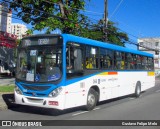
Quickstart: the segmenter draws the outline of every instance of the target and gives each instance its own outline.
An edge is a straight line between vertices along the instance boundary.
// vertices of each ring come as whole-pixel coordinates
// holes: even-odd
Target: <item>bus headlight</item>
[[[19,86],[15,86],[15,89],[16,93],[22,95],[22,91],[17,87]]]
[[[57,97],[62,90],[62,87],[59,87],[55,89],[49,94],[49,97]]]

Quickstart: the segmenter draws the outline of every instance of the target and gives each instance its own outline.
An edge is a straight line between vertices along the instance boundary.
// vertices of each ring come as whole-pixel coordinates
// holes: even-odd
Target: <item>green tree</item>
[[[127,34],[120,31],[116,26],[114,22],[109,21],[108,24],[107,28],[105,28],[107,32],[107,42],[114,44],[120,45],[121,46],[125,46],[124,43],[125,45],[125,41],[126,43],[129,39]],[[99,20],[97,24],[93,24],[92,27],[88,28],[89,29],[84,30],[83,34],[80,35],[83,35],[85,37],[90,38],[95,40],[104,41],[105,36],[103,35],[105,35],[104,32],[104,24],[103,20]]]
[[[82,36],[96,40],[100,41],[104,41],[103,38],[103,34],[104,36],[103,31],[103,22],[101,19],[97,24],[93,24],[87,28],[86,27],[83,31],[83,33],[81,33]]]
[[[115,44],[122,46],[125,46],[125,41],[126,43],[129,39],[127,34],[123,32],[122,32],[116,27],[114,22],[109,21],[108,24],[107,29],[107,33],[108,41]]]
[[[78,34],[77,29],[77,25],[78,27],[78,28],[82,28],[81,25],[82,27],[81,22],[82,24],[85,17],[84,15],[79,12],[84,9],[85,1],[86,0],[47,0],[49,1],[43,0],[10,0],[10,8],[17,12],[17,16],[21,18],[24,22],[29,24],[30,23],[33,27],[31,31],[27,33],[29,33],[35,30],[39,30],[40,31],[44,29],[46,29],[46,33],[49,33],[57,28],[62,29],[60,30],[64,33],[67,33]]]
[[[85,0],[33,0],[10,0],[10,8],[17,12],[17,16],[21,18],[24,22],[29,24],[30,23],[33,27],[32,29],[27,31],[28,35],[32,34],[34,30],[38,30],[40,31],[45,29],[47,34],[48,34],[52,31],[58,28],[63,32],[61,33],[68,33],[93,39],[95,40],[104,41],[104,21],[99,19],[98,23],[94,24],[92,23],[88,17],[83,14],[80,10],[83,10],[85,5]],[[128,37],[127,34],[120,32],[113,22],[109,21],[106,30],[107,32],[108,42],[119,45],[124,46],[125,41],[128,41]]]

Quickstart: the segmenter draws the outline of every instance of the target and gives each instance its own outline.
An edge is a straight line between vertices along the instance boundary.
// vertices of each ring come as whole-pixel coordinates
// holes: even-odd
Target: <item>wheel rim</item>
[[[93,106],[95,103],[95,96],[93,94],[89,94],[88,97],[88,105]]]
[[[140,92],[140,87],[138,85],[137,90],[137,95],[139,95],[141,91]]]

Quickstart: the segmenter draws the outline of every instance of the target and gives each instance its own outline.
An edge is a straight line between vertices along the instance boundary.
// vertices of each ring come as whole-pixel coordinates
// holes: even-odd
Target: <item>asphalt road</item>
[[[156,81],[156,85],[155,87],[148,90],[141,95],[140,98],[136,99],[130,96],[128,96],[103,102],[98,105],[95,109],[95,110],[89,112],[85,111],[81,108],[76,108],[63,111],[59,113],[59,112],[52,109],[45,109],[34,107],[25,106],[21,106],[17,108],[12,108],[8,110],[6,110],[0,111],[0,120],[160,120],[160,81],[158,80]],[[160,129],[160,126],[144,126],[146,127],[138,126],[139,127],[131,126],[118,126],[120,127],[112,126],[60,126],[56,127],[56,126],[51,127],[47,126],[47,128],[51,128],[52,129],[56,128],[61,129],[76,129],[74,128],[83,129],[136,129]],[[40,129],[45,127],[32,127],[37,129]],[[22,127],[13,127],[17,129]],[[30,129],[31,127],[25,127]],[[5,128],[7,127],[2,127]]]

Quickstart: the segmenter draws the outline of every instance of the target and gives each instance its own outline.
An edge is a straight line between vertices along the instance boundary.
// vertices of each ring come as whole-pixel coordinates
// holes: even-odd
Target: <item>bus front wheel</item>
[[[138,98],[140,96],[141,92],[141,85],[138,83],[136,86],[135,93],[135,97]]]
[[[87,103],[85,108],[87,108],[85,109],[89,111],[94,109],[97,103],[98,99],[98,93],[92,88],[91,88],[88,93],[87,99]]]

